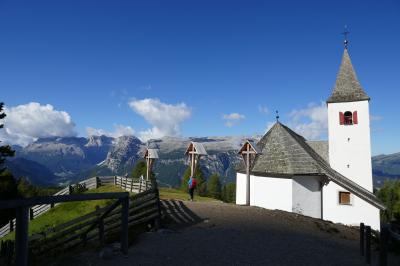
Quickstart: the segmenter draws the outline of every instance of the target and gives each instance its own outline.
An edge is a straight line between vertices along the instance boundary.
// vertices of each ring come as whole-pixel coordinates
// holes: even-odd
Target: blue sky
[[[184,136],[247,135],[264,133],[269,124],[275,120],[274,110],[279,110],[281,121],[293,127],[305,128],[313,132],[300,132],[312,138],[326,138],[324,124],[312,114],[324,108],[324,102],[329,95],[334,84],[343,51],[343,28],[346,23],[351,33],[349,51],[360,82],[371,98],[372,132],[373,154],[400,152],[399,132],[400,42],[400,3],[396,1],[261,1],[14,1],[0,0],[0,101],[5,102],[9,111],[14,107],[36,102],[43,106],[50,104],[53,112],[65,111],[75,126],[58,128],[44,133],[39,130],[22,134],[45,136],[58,132],[86,136],[88,126],[100,132],[114,132],[116,128],[127,128],[136,135],[150,134],[180,134]],[[47,119],[55,126],[60,113],[53,116],[40,117],[40,121]],[[144,99],[150,99],[153,109],[146,110]],[[17,125],[21,116],[14,116]],[[68,122],[63,112],[61,120]],[[41,124],[42,129],[51,127]],[[35,108],[44,114],[44,109]]]

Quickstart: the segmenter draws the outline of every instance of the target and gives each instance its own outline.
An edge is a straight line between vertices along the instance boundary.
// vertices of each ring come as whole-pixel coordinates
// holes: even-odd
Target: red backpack
[[[194,178],[192,178],[191,187],[189,187],[193,189],[196,188],[197,184],[197,180]]]

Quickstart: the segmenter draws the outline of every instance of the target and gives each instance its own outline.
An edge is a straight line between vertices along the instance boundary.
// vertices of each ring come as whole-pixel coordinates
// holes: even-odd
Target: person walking
[[[194,191],[197,185],[197,181],[194,177],[190,177],[189,181],[188,182],[189,193],[190,197],[190,201],[193,201],[194,193]]]

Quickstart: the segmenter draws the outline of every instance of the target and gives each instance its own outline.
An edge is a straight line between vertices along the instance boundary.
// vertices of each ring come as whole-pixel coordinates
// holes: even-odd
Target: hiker
[[[197,181],[194,177],[190,177],[189,181],[188,182],[189,193],[190,197],[190,201],[194,201],[193,200],[194,191],[197,185]]]

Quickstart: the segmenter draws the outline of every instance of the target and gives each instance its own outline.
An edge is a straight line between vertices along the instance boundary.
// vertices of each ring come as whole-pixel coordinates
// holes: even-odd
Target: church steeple
[[[327,100],[327,103],[344,102],[350,102],[359,101],[370,100],[369,96],[366,93],[361,86],[358,80],[350,59],[348,52],[347,45],[348,43],[346,38],[345,43],[345,47],[339,71],[337,77],[335,86],[331,95]]]

